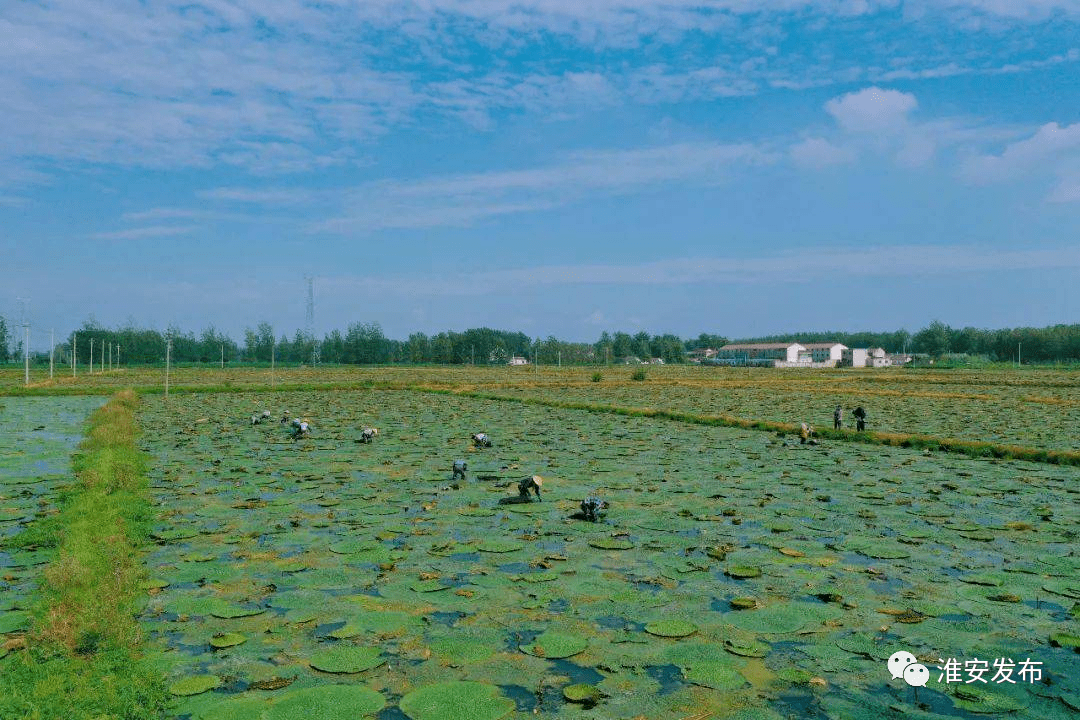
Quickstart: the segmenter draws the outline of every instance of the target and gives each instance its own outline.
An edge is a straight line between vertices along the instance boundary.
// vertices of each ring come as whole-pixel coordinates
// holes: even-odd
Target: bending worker
[[[291,425],[293,429],[291,435],[292,439],[306,438],[310,436],[311,428],[309,422],[305,419],[297,419],[292,420]]]

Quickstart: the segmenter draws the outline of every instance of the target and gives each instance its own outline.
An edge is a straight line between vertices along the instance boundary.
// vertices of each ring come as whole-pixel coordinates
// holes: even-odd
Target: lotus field
[[[731,427],[555,405],[577,403],[696,412],[825,425],[835,403],[867,405],[873,429],[920,432],[1062,450],[1078,449],[1065,424],[1078,417],[1074,380],[1059,372],[1040,386],[977,388],[978,373],[952,375],[954,385],[907,387],[833,375],[817,384],[771,388],[765,372],[702,388],[687,371],[642,382],[482,374],[471,384],[432,373],[409,386],[262,390],[244,387],[140,396],[136,419],[146,463],[148,523],[135,609],[141,658],[171,698],[164,717],[198,720],[401,720],[489,720],[532,717],[669,719],[1068,718],[1080,713],[1080,581],[1078,467],[1066,464],[993,459],[830,437],[806,446],[791,432]],[[50,559],[48,550],[12,542],[47,515],[83,418],[106,397],[4,398],[0,402],[21,429],[2,437],[0,632],[33,640],[34,590]],[[908,650],[931,674],[922,688],[891,676],[888,659]],[[522,477],[542,475],[542,502],[505,504]],[[589,494],[610,503],[597,524],[572,517]],[[284,412],[311,419],[312,436],[294,440],[279,418]],[[451,464],[460,457],[469,464],[465,482],[451,481]],[[6,644],[0,670],[19,660],[19,643]],[[470,434],[487,431],[495,446],[473,449]],[[990,664],[981,681],[968,673],[973,660]],[[994,661],[1016,663],[1008,683]],[[265,409],[273,418],[253,426],[249,417]],[[380,429],[372,443],[360,442],[365,427]],[[958,677],[945,677],[949,659],[959,662]]]

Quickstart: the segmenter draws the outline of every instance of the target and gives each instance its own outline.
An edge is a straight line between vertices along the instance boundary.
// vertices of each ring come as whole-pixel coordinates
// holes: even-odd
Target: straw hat
[[[541,476],[537,475],[533,475],[532,478],[533,482],[538,486],[542,486],[543,482],[543,480]]]

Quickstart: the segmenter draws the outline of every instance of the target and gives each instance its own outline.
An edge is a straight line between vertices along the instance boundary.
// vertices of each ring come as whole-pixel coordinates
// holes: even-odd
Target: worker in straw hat
[[[517,483],[518,495],[500,499],[499,504],[516,504],[532,502],[532,495],[535,494],[536,500],[541,502],[540,490],[543,484],[543,480],[541,476],[537,475],[533,475],[522,479]]]
[[[474,433],[471,437],[475,448],[488,448],[492,447],[492,442],[486,433]]]
[[[379,433],[378,429],[374,428],[366,428],[362,431],[360,439],[362,443],[371,443],[373,440]]]

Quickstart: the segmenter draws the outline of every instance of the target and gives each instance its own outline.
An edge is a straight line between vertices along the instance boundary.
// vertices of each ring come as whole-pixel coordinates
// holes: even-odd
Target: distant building
[[[843,351],[840,365],[847,367],[866,367],[869,355],[869,351],[864,348],[849,348]]]
[[[647,361],[647,364],[661,365],[665,364],[663,358],[655,357],[657,358],[652,358]]]
[[[508,362],[508,365],[515,366],[520,366],[527,365],[528,361],[526,358],[517,356],[512,356]]]
[[[893,363],[892,358],[881,348],[871,348],[867,349],[853,348],[843,350],[840,365],[850,367],[871,367],[878,368],[891,366]]]
[[[809,361],[812,363],[830,363],[834,366],[840,363],[844,351],[848,349],[846,346],[840,343],[808,343],[803,346],[810,353]]]
[[[697,363],[717,357],[718,350],[714,348],[700,348],[686,352],[688,361]]]
[[[718,363],[738,365],[767,365],[774,366],[782,363],[798,364],[800,360],[800,353],[806,353],[806,348],[798,343],[751,343],[749,344],[727,344],[719,349],[716,356]]]

